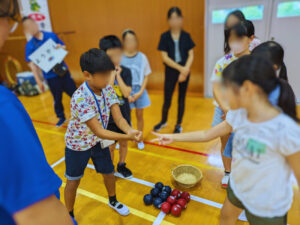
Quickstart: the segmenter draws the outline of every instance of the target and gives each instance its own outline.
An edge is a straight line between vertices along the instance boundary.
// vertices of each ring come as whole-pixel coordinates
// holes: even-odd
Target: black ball
[[[151,190],[151,194],[153,197],[157,197],[159,195],[160,191],[158,188],[154,188]]]
[[[158,197],[154,199],[153,204],[156,208],[160,209],[161,207],[162,202],[163,204],[163,200],[159,197]]]
[[[167,192],[163,191],[159,194],[159,197],[163,200],[161,201],[165,202],[169,196],[169,194]]]
[[[157,188],[161,191],[164,186],[163,183],[159,182],[158,181],[155,185],[155,188]]]
[[[170,195],[172,191],[171,187],[166,185],[166,187],[165,185],[162,189],[162,191],[168,192],[167,193]]]
[[[146,194],[143,199],[146,206],[147,205],[151,205],[153,201],[153,199],[152,195],[148,194]]]

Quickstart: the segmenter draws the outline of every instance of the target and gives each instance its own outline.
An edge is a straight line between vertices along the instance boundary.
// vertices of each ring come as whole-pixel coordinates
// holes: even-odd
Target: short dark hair
[[[109,49],[118,48],[122,48],[122,45],[120,40],[117,36],[113,35],[108,35],[106,36],[105,36],[99,40],[99,48],[104,51],[106,52]]]
[[[168,10],[167,17],[169,19],[170,19],[173,13],[177,14],[178,17],[182,17],[182,13],[180,9],[181,8],[176,7],[172,7]]]
[[[104,51],[97,48],[92,48],[86,52],[81,55],[80,60],[81,71],[86,71],[92,74],[99,73],[103,73],[111,71],[115,69],[115,67],[113,63],[109,57]]]
[[[34,21],[31,17],[27,16],[24,16],[21,21],[21,23],[23,23],[27,20],[31,20]]]
[[[278,43],[274,41],[267,41],[255,47],[251,53],[253,55],[258,55],[270,60],[272,64],[276,65],[280,68],[280,72],[279,77],[287,81],[288,80],[287,73],[287,69],[284,62],[284,50],[282,46]]]
[[[127,35],[127,34],[131,34],[135,36],[136,38],[136,35],[134,31],[130,29],[127,29],[123,31],[122,35],[122,39],[125,40],[125,39]]]

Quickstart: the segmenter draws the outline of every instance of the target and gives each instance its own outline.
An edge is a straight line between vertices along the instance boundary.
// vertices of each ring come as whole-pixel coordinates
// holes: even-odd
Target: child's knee
[[[70,190],[76,190],[78,187],[80,183],[80,179],[78,180],[67,180],[66,188]]]

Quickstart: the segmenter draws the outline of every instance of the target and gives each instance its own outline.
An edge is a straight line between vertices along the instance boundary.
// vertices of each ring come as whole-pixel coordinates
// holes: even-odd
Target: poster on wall
[[[50,16],[48,8],[48,4],[47,0],[18,0],[22,17],[27,16],[28,16],[33,19],[39,24],[40,30],[47,31],[52,31]]]

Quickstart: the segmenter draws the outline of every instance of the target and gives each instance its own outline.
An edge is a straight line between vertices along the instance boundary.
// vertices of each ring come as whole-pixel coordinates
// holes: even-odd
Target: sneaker
[[[167,126],[167,125],[166,121],[165,123],[161,122],[159,123],[153,127],[153,130],[157,132],[161,130],[163,128]]]
[[[182,125],[178,125],[178,123],[175,127],[173,134],[174,133],[181,133],[183,130],[181,126]]]
[[[121,163],[123,164],[118,164],[117,169],[118,173],[124,178],[125,178],[129,179],[133,177],[131,170],[126,167],[126,163]]]
[[[144,143],[145,142],[140,142],[136,144],[138,145],[137,146],[139,150],[143,150],[145,146]]]
[[[226,189],[228,185],[229,179],[229,177],[230,173],[226,173],[222,179],[221,183],[222,187]]]
[[[118,151],[120,147],[119,143],[117,143],[115,148],[116,148]]]
[[[57,124],[56,123],[56,127],[61,127],[66,121],[66,119],[64,118],[60,118]]]
[[[127,206],[117,201],[114,206],[109,202],[108,204],[109,206],[110,207],[120,214],[120,215],[125,216],[129,215],[130,212]]]

